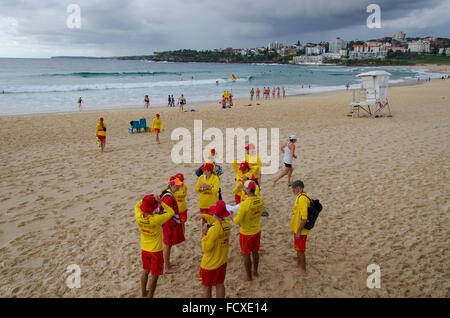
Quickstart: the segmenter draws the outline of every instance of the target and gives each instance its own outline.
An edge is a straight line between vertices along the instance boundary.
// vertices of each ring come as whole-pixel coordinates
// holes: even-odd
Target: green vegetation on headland
[[[258,55],[246,55],[230,53],[226,51],[207,51],[185,50],[179,50],[175,51],[155,52],[153,59],[155,61],[180,62],[204,62],[227,63],[289,63],[293,56],[288,56],[282,57],[275,52],[267,50]]]

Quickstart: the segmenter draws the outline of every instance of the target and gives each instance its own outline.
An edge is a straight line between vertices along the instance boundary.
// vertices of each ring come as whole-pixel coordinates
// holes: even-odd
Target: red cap
[[[168,184],[171,185],[182,185],[183,183],[182,181],[175,176],[171,176],[173,177],[170,177]]]
[[[255,148],[254,144],[251,143],[244,148],[247,150],[252,149],[256,149]]]
[[[210,150],[210,152],[213,156],[215,153],[215,149],[214,148]]]
[[[224,201],[220,200],[216,202],[216,204],[210,207],[210,210],[212,214],[222,218],[228,217],[230,214],[230,212],[226,209],[226,205]]]
[[[154,196],[155,195],[148,195],[143,198],[143,202],[140,207],[141,211],[145,213],[149,213],[154,211],[157,208],[158,204]]]
[[[99,120],[101,121],[104,121],[104,118],[102,117],[101,116]]]
[[[256,185],[254,181],[252,181],[248,180],[245,184],[245,186],[249,189],[255,190],[256,189]]]
[[[212,163],[206,163],[202,168],[201,166],[201,170],[205,171],[206,170],[213,171],[214,167]]]
[[[248,162],[245,161],[241,163],[239,169],[239,170],[244,171],[248,169],[249,167],[249,166]]]
[[[160,113],[159,115],[157,112],[156,117],[160,117]]]
[[[179,173],[175,175],[175,178],[177,178],[182,181],[184,181],[184,175],[181,173]]]

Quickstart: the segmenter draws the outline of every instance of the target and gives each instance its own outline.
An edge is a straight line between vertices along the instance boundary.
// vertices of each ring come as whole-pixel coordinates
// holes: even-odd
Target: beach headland
[[[294,196],[283,179],[273,188],[270,183],[276,175],[262,175],[261,193],[270,216],[262,219],[260,277],[248,284],[239,280],[243,268],[237,228],[232,228],[226,283],[227,296],[259,298],[274,297],[448,297],[449,218],[450,94],[450,80],[434,80],[419,85],[390,88],[388,92],[393,118],[347,118],[352,96],[350,91],[337,91],[264,101],[235,100],[233,110],[222,110],[217,102],[204,104],[194,112],[182,113],[176,108],[128,109],[0,117],[0,254],[0,297],[139,297],[141,264],[138,228],[134,219],[133,207],[147,193],[161,193],[169,177],[178,172],[183,173],[189,190],[187,199],[188,213],[185,242],[173,248],[172,260],[179,266],[181,273],[161,276],[155,297],[202,297],[198,273],[202,255],[200,242],[201,224],[191,218],[198,210],[198,194],[193,191],[196,180],[194,173],[199,164],[174,164],[169,157],[175,141],[170,140],[171,130],[183,126],[192,131],[195,120],[203,120],[203,129],[214,127],[224,130],[229,127],[280,128],[280,144],[292,133],[299,135],[293,177],[304,181],[308,194],[320,200],[325,207],[307,241],[307,278],[297,277],[295,269],[295,253],[289,227]],[[148,121],[159,112],[165,126],[160,145],[156,145],[153,134],[128,134],[129,121],[145,117]],[[230,164],[225,163],[221,183],[224,201],[232,201],[235,174]],[[101,154],[95,142],[95,124],[101,115],[108,125],[106,152]],[[381,288],[367,288],[368,268],[370,264],[379,264],[381,272]],[[81,269],[81,288],[67,288],[68,267],[76,263]]]

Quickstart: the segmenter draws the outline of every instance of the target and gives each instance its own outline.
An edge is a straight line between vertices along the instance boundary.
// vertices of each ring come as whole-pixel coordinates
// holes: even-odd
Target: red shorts
[[[103,140],[107,139],[106,138],[106,136],[97,135],[98,139]]]
[[[235,200],[236,204],[239,204],[241,200],[241,196],[236,194],[235,195]]]
[[[153,129],[154,132],[158,132],[159,134],[160,130],[161,129],[156,128]]]
[[[304,253],[306,249],[306,245],[307,235],[300,235],[300,238],[298,239],[297,240],[296,235],[294,232],[294,248],[296,251]]]
[[[244,235],[240,232],[240,243],[241,251],[243,255],[248,255],[252,253],[250,252],[258,252],[260,247],[260,242],[261,232],[256,233],[258,234],[250,235]]]
[[[179,213],[180,220],[183,224],[184,223],[187,221],[187,209],[184,211]]]
[[[155,276],[159,276],[163,274],[164,260],[163,255],[163,251],[155,252],[150,252],[142,250],[141,251],[141,256],[143,265],[143,269],[151,271],[151,275]]]
[[[204,286],[215,286],[219,284],[223,284],[225,279],[227,263],[222,264],[219,268],[212,270],[207,270],[200,267],[199,275],[199,279]]]
[[[212,215],[212,211],[211,213],[210,209],[204,209],[200,208],[200,213],[203,214],[207,214]]]

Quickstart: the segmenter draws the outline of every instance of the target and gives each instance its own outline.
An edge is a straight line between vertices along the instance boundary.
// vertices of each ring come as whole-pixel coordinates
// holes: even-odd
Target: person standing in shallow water
[[[148,95],[145,95],[144,102],[145,102],[145,106],[144,107],[148,109],[150,104],[150,101]]]

